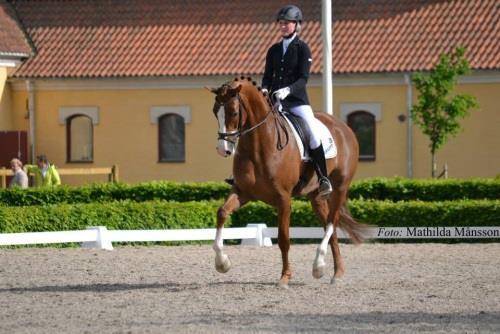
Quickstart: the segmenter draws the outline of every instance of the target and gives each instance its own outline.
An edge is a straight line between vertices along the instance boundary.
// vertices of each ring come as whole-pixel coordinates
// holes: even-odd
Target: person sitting
[[[9,188],[19,187],[20,188],[28,188],[28,178],[26,173],[23,169],[23,165],[21,161],[17,158],[13,158],[10,162],[11,168],[14,175],[11,180],[9,184]]]
[[[37,158],[37,165],[25,165],[25,169],[28,174],[33,173],[34,175],[34,187],[48,187],[60,185],[61,183],[60,177],[55,166],[49,163],[45,155],[38,155]]]

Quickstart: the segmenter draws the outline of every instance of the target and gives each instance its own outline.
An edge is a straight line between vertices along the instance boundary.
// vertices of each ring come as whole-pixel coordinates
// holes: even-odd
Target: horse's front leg
[[[223,248],[223,238],[222,233],[225,221],[230,214],[246,203],[246,200],[242,200],[241,196],[234,192],[232,192],[228,197],[224,204],[218,209],[217,216],[217,225],[215,241],[214,240],[213,248],[216,254],[215,259],[215,267],[217,271],[221,273],[225,273],[229,270],[231,266],[231,262],[228,256],[224,253]]]
[[[289,262],[288,258],[288,254],[290,246],[289,227],[290,223],[291,207],[291,200],[289,199],[284,201],[278,208],[278,243],[281,251],[282,259],[282,269],[281,278],[279,282],[279,286],[284,288],[288,288],[288,283],[291,276],[291,271]]]

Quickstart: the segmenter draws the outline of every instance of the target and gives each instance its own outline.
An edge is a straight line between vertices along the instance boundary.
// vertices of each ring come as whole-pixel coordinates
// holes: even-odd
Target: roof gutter
[[[413,97],[412,84],[411,73],[404,74],[404,79],[407,86],[407,178],[413,178],[413,139],[412,130],[413,126],[412,117],[412,111]]]
[[[15,67],[20,63],[21,63],[23,59],[27,58],[29,55],[23,53],[5,52],[0,51],[0,66],[7,67]]]
[[[20,52],[14,52],[0,51],[0,57],[3,58],[20,58],[20,59],[24,58],[28,58],[30,55],[31,54]]]

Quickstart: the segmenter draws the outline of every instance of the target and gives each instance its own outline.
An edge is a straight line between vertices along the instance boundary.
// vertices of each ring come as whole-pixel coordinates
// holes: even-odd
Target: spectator
[[[33,173],[34,175],[34,187],[47,187],[60,185],[61,183],[60,177],[54,165],[49,163],[45,155],[38,155],[37,158],[37,165],[25,165],[25,169],[28,174]]]
[[[15,158],[13,159],[12,159],[10,163],[12,171],[13,171],[14,175],[9,184],[10,189],[11,188],[13,187],[28,188],[28,179],[27,175],[23,169],[23,165],[21,161],[19,159]]]

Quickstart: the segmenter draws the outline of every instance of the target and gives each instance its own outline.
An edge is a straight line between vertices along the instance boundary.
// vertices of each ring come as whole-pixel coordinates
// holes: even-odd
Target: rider
[[[262,82],[263,89],[271,92],[275,98],[281,100],[282,105],[293,114],[305,120],[309,129],[309,153],[314,165],[319,181],[319,196],[324,197],[332,192],[332,187],[327,175],[325,156],[314,114],[309,102],[306,90],[306,85],[309,75],[312,59],[311,52],[307,44],[298,38],[298,33],[300,33],[303,16],[301,11],[297,6],[287,5],[280,9],[275,20],[278,22],[282,40],[269,48],[266,58],[265,70]]]

